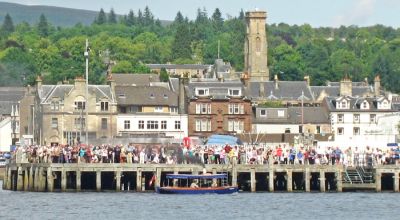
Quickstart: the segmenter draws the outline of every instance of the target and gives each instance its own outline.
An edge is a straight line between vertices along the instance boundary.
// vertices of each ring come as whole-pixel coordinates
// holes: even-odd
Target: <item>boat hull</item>
[[[237,187],[225,187],[205,188],[196,188],[176,187],[157,187],[155,192],[162,194],[231,194],[239,191]]]

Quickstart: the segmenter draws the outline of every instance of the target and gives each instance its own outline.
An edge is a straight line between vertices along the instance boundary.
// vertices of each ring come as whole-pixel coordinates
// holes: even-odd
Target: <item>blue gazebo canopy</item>
[[[227,135],[212,135],[208,138],[207,145],[223,145],[227,144],[232,145],[240,145],[243,143],[238,138],[233,136]]]

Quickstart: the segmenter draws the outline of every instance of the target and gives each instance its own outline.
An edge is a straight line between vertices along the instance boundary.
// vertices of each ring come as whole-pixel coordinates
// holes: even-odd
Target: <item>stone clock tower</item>
[[[250,81],[269,81],[269,71],[267,65],[267,42],[265,24],[266,26],[266,11],[260,11],[256,10],[254,11],[246,12],[246,24],[247,28],[246,35],[244,52],[245,56],[244,68],[244,72],[248,74]]]

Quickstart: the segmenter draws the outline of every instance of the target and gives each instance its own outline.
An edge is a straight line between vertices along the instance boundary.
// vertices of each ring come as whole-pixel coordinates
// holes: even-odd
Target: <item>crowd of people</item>
[[[71,146],[67,145],[51,146],[23,146],[17,147],[13,153],[12,160],[18,163],[138,163],[142,164],[146,163],[185,164],[193,163],[206,164],[267,164],[271,163],[276,164],[307,164],[334,165],[336,164],[348,166],[369,166],[385,164],[397,164],[400,153],[400,148],[376,148],[366,147],[361,149],[358,147],[341,148],[337,147],[296,147],[288,145],[266,146],[259,145],[255,146],[236,145],[232,146],[227,144],[224,146],[194,146],[190,147],[180,146],[166,146],[160,145],[148,146],[131,144],[125,145],[117,145],[113,146],[104,144],[99,146],[91,146],[79,145]]]

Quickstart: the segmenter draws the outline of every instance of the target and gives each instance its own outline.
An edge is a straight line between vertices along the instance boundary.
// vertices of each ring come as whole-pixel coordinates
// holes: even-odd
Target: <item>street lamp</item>
[[[85,97],[86,101],[85,105],[86,111],[86,120],[85,127],[86,133],[85,138],[86,146],[88,146],[88,109],[89,105],[88,100],[88,75],[89,55],[90,49],[88,39],[86,39],[86,45],[84,55],[86,62],[86,93]]]

